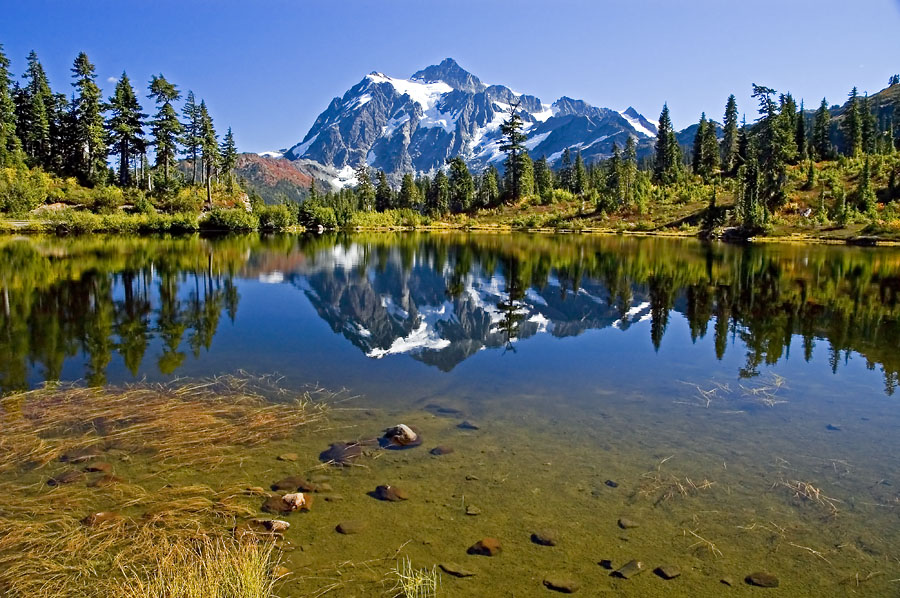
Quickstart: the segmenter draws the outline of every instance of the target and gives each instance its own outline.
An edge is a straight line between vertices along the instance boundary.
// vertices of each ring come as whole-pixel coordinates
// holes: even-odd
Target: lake
[[[165,481],[267,485],[280,476],[315,469],[329,443],[372,437],[394,424],[407,423],[420,432],[424,444],[416,449],[380,452],[359,467],[328,470],[341,500],[321,502],[287,533],[286,565],[298,574],[283,587],[285,596],[303,596],[332,583],[331,595],[362,596],[389,559],[403,553],[419,567],[451,562],[477,573],[469,578],[443,574],[443,593],[452,596],[521,596],[542,594],[546,576],[571,577],[586,596],[611,590],[627,596],[712,596],[750,592],[744,577],[761,570],[778,577],[780,594],[794,596],[887,595],[900,589],[900,411],[895,394],[900,373],[900,249],[778,244],[740,246],[683,239],[572,235],[375,233],[354,235],[151,238],[6,238],[0,242],[0,386],[8,393],[37,387],[49,380],[81,381],[90,386],[194,380],[229,374],[276,376],[281,388],[338,390],[328,424],[248,454],[246,463],[217,472],[182,470]],[[404,487],[411,499],[397,504],[375,501],[365,493],[384,482]],[[504,551],[496,557],[467,556],[466,548],[486,535],[500,539]],[[338,535],[333,526],[347,518],[367,521],[367,533]],[[625,580],[610,574],[633,558],[644,563],[646,572]],[[40,471],[0,472],[0,481],[38,481]],[[556,546],[537,545],[530,534],[551,530]],[[676,566],[682,575],[666,581],[652,569]],[[274,460],[286,449],[299,453],[299,464]],[[143,466],[130,461],[121,468],[138,477]],[[439,444],[455,450],[437,457],[428,451]],[[347,566],[377,558],[380,566]]]

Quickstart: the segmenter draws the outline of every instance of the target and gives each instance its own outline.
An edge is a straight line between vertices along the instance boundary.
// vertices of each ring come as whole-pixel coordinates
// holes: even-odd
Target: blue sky
[[[36,49],[56,90],[71,92],[69,66],[78,52],[84,50],[96,65],[107,96],[114,86],[106,81],[126,70],[133,81],[145,87],[151,74],[161,72],[180,87],[206,99],[219,128],[233,127],[241,150],[258,151],[287,147],[299,141],[325,106],[374,69],[401,78],[449,56],[488,83],[500,83],[550,102],[565,94],[599,106],[623,109],[630,105],[655,122],[663,102],[668,101],[677,128],[697,122],[701,110],[720,120],[728,93],[736,93],[740,110],[754,117],[749,95],[752,82],[790,92],[815,107],[824,95],[832,103],[842,102],[852,85],[874,93],[885,86],[889,76],[900,71],[900,0],[791,0],[746,2],[737,0],[633,0],[621,3],[596,0],[442,0],[251,1],[211,0],[91,0],[85,1],[1,0],[0,40],[17,76],[23,71],[27,52]]]

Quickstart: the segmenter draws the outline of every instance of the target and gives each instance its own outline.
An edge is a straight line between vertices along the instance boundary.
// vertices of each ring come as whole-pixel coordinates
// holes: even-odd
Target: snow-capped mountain
[[[339,98],[334,98],[303,139],[284,154],[287,159],[314,162],[335,170],[341,178],[350,179],[353,169],[364,163],[394,175],[410,172],[430,172],[443,166],[447,158],[462,155],[475,170],[502,162],[500,125],[508,116],[512,105],[518,103],[528,137],[527,148],[534,159],[545,156],[553,163],[558,162],[566,148],[580,152],[587,162],[610,156],[613,143],[623,146],[629,136],[634,137],[642,149],[650,147],[657,127],[630,107],[623,111],[594,107],[584,101],[563,97],[548,105],[535,96],[517,93],[502,85],[487,85],[448,57],[438,65],[429,66],[404,80],[373,71]]]

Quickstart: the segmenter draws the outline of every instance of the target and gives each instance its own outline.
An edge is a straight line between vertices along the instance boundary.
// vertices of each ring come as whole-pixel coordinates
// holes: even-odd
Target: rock
[[[724,584],[728,586],[734,586],[734,579],[728,576],[726,576],[720,579],[720,583]]]
[[[425,409],[432,412],[437,415],[442,416],[459,416],[463,415],[463,411],[459,409],[449,406],[436,404],[432,403],[433,404],[426,405]]]
[[[630,519],[622,517],[618,521],[618,526],[622,529],[631,529],[639,527],[638,523]]]
[[[291,571],[287,568],[279,565],[271,572],[276,580],[280,580],[290,575],[291,575]]]
[[[680,576],[681,572],[680,568],[674,565],[663,565],[658,567],[654,571],[654,573],[663,579],[670,580]]]
[[[841,427],[838,425],[833,424],[829,424],[826,426],[826,430],[831,431],[841,431]]]
[[[467,430],[479,430],[480,426],[468,420],[466,420],[456,426],[460,429]]]
[[[403,423],[385,430],[383,437],[392,447],[409,447],[421,445],[422,440],[419,434],[412,428]]]
[[[476,576],[476,572],[465,568],[455,563],[449,562],[444,562],[439,564],[439,567],[446,573],[453,576],[461,578]]]
[[[558,533],[552,529],[545,529],[539,530],[531,534],[531,541],[536,544],[544,546],[556,546],[558,542]]]
[[[295,453],[285,453],[277,456],[277,460],[291,462],[295,462],[299,460],[299,456]]]
[[[618,483],[610,479],[609,479],[604,482],[606,486],[610,487],[611,488],[616,488],[620,485]]]
[[[95,462],[97,463],[92,463],[84,467],[84,471],[94,473],[111,473],[112,469],[112,465],[106,462]]]
[[[114,475],[110,474],[106,474],[89,482],[87,486],[91,488],[108,487],[119,483],[123,483],[124,479]]]
[[[121,516],[114,512],[97,512],[89,515],[82,519],[81,523],[90,527],[96,527],[101,525],[114,523],[122,520]]]
[[[306,492],[313,492],[317,491],[317,486],[304,478],[299,476],[291,476],[278,481],[271,485],[271,489],[275,491]]]
[[[617,577],[625,579],[629,579],[641,573],[645,570],[645,566],[643,562],[636,560],[632,560],[613,572],[611,575]]]
[[[82,480],[85,477],[83,472],[75,470],[69,470],[71,471],[64,472],[48,479],[47,484],[51,486],[57,486],[71,483]]]
[[[408,499],[408,494],[403,490],[395,486],[387,485],[381,485],[376,487],[376,488],[370,495],[379,500],[393,502],[403,501]]]
[[[479,481],[479,479],[477,476],[469,474],[468,473],[465,477],[466,480],[469,481]]]
[[[443,445],[441,445],[431,449],[430,454],[437,456],[452,454],[455,450],[451,447]]]
[[[765,588],[774,588],[779,586],[779,579],[773,574],[763,571],[760,571],[749,574],[744,580],[750,585]]]
[[[563,593],[574,593],[579,589],[580,585],[578,582],[571,578],[565,576],[553,575],[549,575],[543,579],[543,584],[546,588]]]
[[[289,514],[294,511],[293,507],[284,502],[284,500],[279,496],[274,496],[266,499],[261,508],[263,512],[275,514]]]
[[[337,532],[346,535],[357,534],[363,531],[368,527],[368,523],[362,520],[349,520],[340,522],[335,528]]]
[[[312,496],[301,492],[285,494],[281,500],[286,504],[290,506],[292,510],[309,511],[311,508],[312,500]]]
[[[363,446],[359,443],[351,443],[341,442],[331,444],[329,448],[321,453],[319,456],[320,461],[338,466],[349,466],[363,454]]]
[[[598,562],[598,563],[601,567],[608,570],[612,570],[613,568],[612,560],[608,559],[603,559]]]
[[[290,527],[290,523],[286,521],[273,519],[257,519],[253,521],[260,525],[268,531],[274,533],[283,533]]]
[[[486,537],[469,547],[467,553],[472,555],[495,556],[502,550],[499,540],[490,537]]]
[[[466,508],[466,515],[472,516],[476,516],[480,515],[482,511],[479,507],[472,505],[468,505]]]
[[[329,495],[325,497],[325,501],[328,502],[338,502],[344,500],[343,496],[339,494],[329,494]]]

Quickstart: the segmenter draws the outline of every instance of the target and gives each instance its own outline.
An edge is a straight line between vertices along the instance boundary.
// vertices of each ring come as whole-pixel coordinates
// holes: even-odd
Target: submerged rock
[[[95,462],[97,463],[92,463],[84,467],[84,471],[92,473],[111,473],[112,469],[112,464],[105,462]]]
[[[461,422],[457,427],[464,430],[479,430],[480,426],[468,420],[464,420],[466,421]]]
[[[632,560],[613,572],[611,575],[617,577],[625,579],[629,579],[641,573],[645,570],[645,566],[643,562],[636,560]]]
[[[268,531],[274,533],[284,533],[290,527],[290,523],[284,520],[270,519],[256,519],[252,521],[261,526]]]
[[[839,425],[833,424],[829,424],[826,426],[826,430],[831,431],[841,431],[841,427]]]
[[[606,486],[610,487],[611,488],[616,488],[620,485],[618,483],[610,479],[609,479],[604,482]]]
[[[319,454],[319,460],[325,463],[330,463],[336,466],[349,466],[363,454],[363,446],[359,443],[338,442],[331,444],[328,449]]]
[[[545,529],[539,530],[531,534],[531,541],[536,544],[544,546],[556,546],[558,542],[558,533],[552,529]]]
[[[453,576],[461,578],[476,576],[476,572],[465,568],[455,563],[449,562],[444,562],[439,564],[439,567],[446,573]]]
[[[261,508],[265,512],[275,514],[290,514],[296,510],[305,511],[310,511],[313,499],[312,495],[300,493],[292,493],[281,496],[275,496],[267,498]]]
[[[603,559],[598,562],[598,563],[601,567],[608,570],[612,570],[613,569],[613,565],[612,560],[608,559]]]
[[[663,565],[658,567],[654,571],[654,573],[663,579],[670,580],[680,576],[681,572],[680,568],[674,565]]]
[[[768,572],[763,571],[760,571],[749,574],[744,581],[750,585],[765,588],[775,588],[779,586],[779,579],[774,575]]]
[[[472,505],[467,505],[466,510],[466,515],[472,516],[476,516],[480,515],[482,511],[479,507]]]
[[[314,492],[318,490],[317,485],[310,482],[304,478],[299,476],[291,476],[278,481],[271,485],[271,489],[277,491],[306,492]]]
[[[346,535],[351,535],[360,533],[366,530],[368,526],[368,522],[361,520],[349,520],[340,522],[335,528],[337,532]]]
[[[618,526],[622,529],[633,529],[639,527],[638,523],[628,518],[623,518],[618,519]]]
[[[295,453],[285,453],[277,456],[277,460],[282,461],[291,462],[295,462],[299,460],[299,455]]]
[[[124,483],[125,480],[115,475],[110,474],[106,474],[96,478],[88,483],[87,486],[91,488],[108,487],[120,483]]]
[[[403,490],[395,486],[387,485],[378,485],[370,495],[379,500],[393,502],[403,501],[408,499],[408,494]]]
[[[543,579],[543,585],[548,589],[563,593],[575,593],[580,588],[580,584],[575,580],[567,576],[553,575],[549,575]]]
[[[88,448],[80,448],[71,450],[64,453],[60,456],[60,461],[75,464],[82,463],[100,457],[100,452],[95,448],[86,447]]]
[[[47,480],[47,484],[51,486],[57,486],[76,482],[81,480],[86,476],[83,472],[75,470],[71,470],[52,477]]]
[[[383,438],[386,442],[388,448],[407,448],[422,445],[422,439],[419,433],[409,426],[405,424],[400,424],[385,430]]]
[[[494,556],[500,553],[502,549],[498,539],[490,537],[486,537],[469,547],[466,553],[473,555]]]
[[[443,445],[441,445],[431,449],[430,454],[437,456],[452,454],[455,450],[451,447]]]

